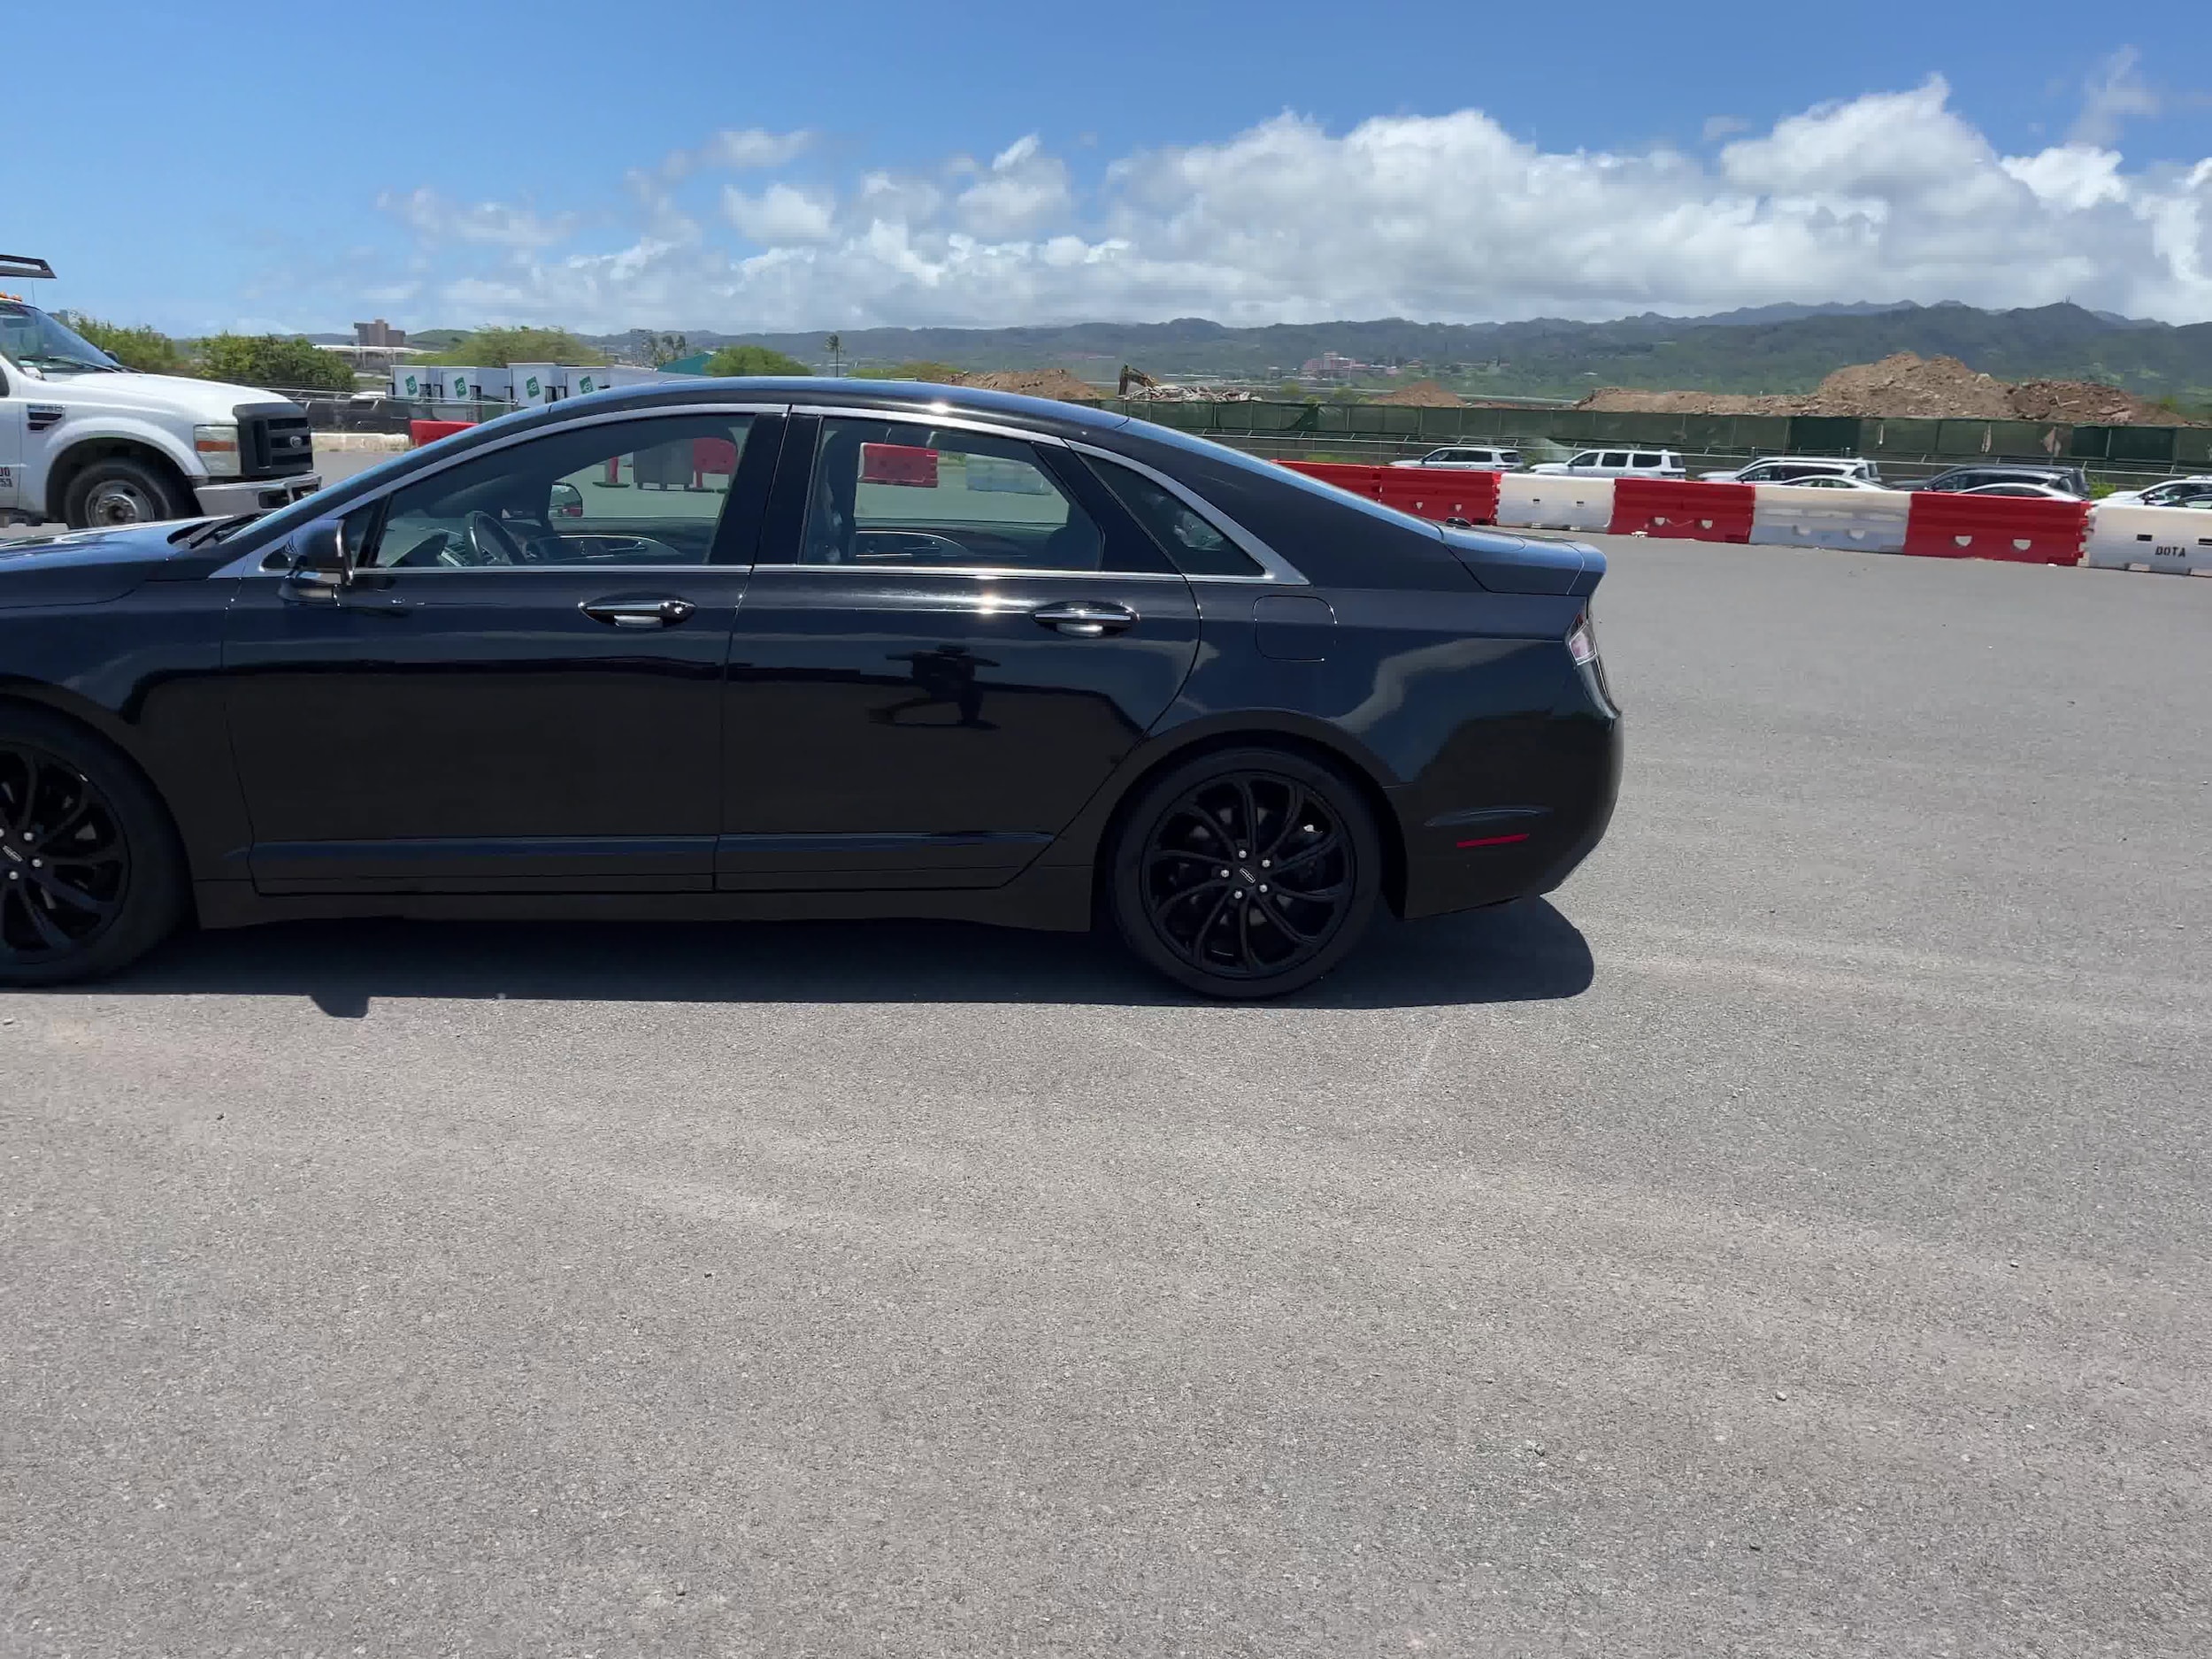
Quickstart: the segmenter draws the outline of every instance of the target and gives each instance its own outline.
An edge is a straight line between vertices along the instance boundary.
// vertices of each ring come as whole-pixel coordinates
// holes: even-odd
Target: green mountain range
[[[1646,315],[1597,324],[1548,319],[1496,324],[1437,324],[1394,319],[1233,328],[1196,318],[1145,325],[1098,323],[997,329],[872,328],[841,332],[842,359],[849,373],[922,359],[971,371],[1064,366],[1085,380],[1111,382],[1125,362],[1158,376],[1211,375],[1268,383],[1298,376],[1301,365],[1328,352],[1366,364],[1406,365],[1463,394],[1573,399],[1601,385],[1754,393],[1809,391],[1831,370],[1902,351],[1953,356],[2005,380],[2062,377],[2119,384],[2147,396],[2212,402],[2212,323],[2177,326],[2095,312],[2070,303],[1998,312],[1947,302],[1940,304],[1778,306],[1689,319]],[[826,334],[689,332],[694,349],[755,342],[827,367]],[[618,357],[643,341],[642,330],[591,340]]]

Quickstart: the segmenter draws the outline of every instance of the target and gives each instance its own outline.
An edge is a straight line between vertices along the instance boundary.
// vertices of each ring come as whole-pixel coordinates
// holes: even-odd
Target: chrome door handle
[[[591,618],[620,628],[666,627],[679,625],[694,614],[697,606],[678,596],[652,599],[612,599],[582,602],[578,608]]]
[[[1048,604],[1032,612],[1033,618],[1041,626],[1073,637],[1094,638],[1125,631],[1139,619],[1136,612],[1124,605],[1106,602],[1074,601]]]

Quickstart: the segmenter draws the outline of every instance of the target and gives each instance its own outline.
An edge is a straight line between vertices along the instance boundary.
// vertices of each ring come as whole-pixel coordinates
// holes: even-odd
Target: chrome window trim
[[[460,465],[532,441],[583,427],[623,422],[721,414],[786,415],[791,411],[788,403],[717,403],[607,411],[512,434],[446,458],[365,495],[346,506],[345,516],[377,504],[396,492]],[[212,572],[209,580],[282,575],[282,569],[264,569],[263,563],[275,548],[265,548],[242,556]],[[468,566],[471,571],[505,569],[572,569],[575,566]],[[716,568],[708,563],[674,566],[628,566],[633,570]],[[434,567],[408,567],[418,571]]]
[[[967,414],[949,406],[941,415],[933,408],[871,409],[820,404],[794,403],[789,410],[791,415],[864,420],[872,422],[948,427],[1022,442],[1041,443],[1064,449],[1072,447],[1057,435],[1031,431]]]
[[[866,576],[953,576],[982,580],[1003,580],[1016,578],[1048,578],[1069,580],[1179,582],[1200,579],[1185,577],[1172,571],[1148,572],[1044,567],[973,565],[921,565],[894,564],[764,563],[750,567],[755,572],[841,572]],[[1257,580],[1254,578],[1217,579],[1213,580]]]
[[[1128,468],[1171,494],[1227,537],[1241,551],[1263,567],[1263,575],[1186,574],[1185,580],[1251,584],[1280,583],[1311,586],[1300,571],[1260,538],[1177,480],[1125,455],[1078,442],[1071,442],[1064,446],[1076,453]]]

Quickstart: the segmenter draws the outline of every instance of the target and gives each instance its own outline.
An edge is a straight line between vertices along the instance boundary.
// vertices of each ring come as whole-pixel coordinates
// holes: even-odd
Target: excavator
[[[1161,383],[1144,372],[1125,363],[1121,367],[1117,396],[1125,399],[1130,396],[1133,386],[1152,392],[1162,389]]]

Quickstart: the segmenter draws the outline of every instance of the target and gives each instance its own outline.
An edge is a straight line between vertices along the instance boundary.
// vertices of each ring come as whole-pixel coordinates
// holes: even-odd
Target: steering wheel
[[[477,563],[483,565],[511,565],[526,562],[527,556],[518,541],[505,526],[489,514],[480,510],[469,513],[465,522],[467,543]]]

